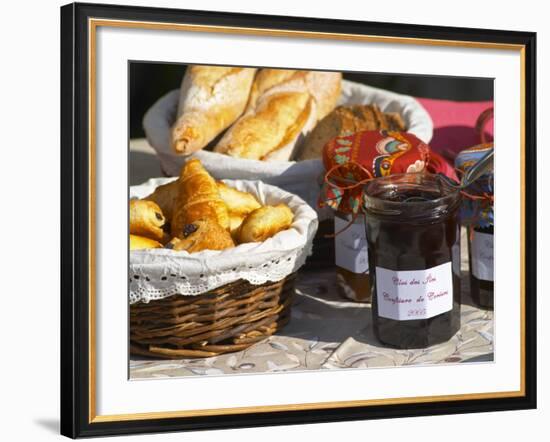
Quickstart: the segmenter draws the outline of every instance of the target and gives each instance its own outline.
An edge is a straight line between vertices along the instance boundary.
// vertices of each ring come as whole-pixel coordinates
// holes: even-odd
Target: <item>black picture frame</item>
[[[433,415],[536,408],[536,127],[536,33],[527,32],[352,21],[141,7],[76,3],[61,7],[61,434],[72,438],[109,435],[245,427]],[[524,396],[514,397],[385,405],[328,409],[266,412],[210,416],[94,422],[90,419],[89,370],[89,266],[90,246],[88,238],[90,189],[88,177],[90,161],[88,146],[89,91],[88,76],[88,21],[90,17],[110,19],[267,29],[276,29],[322,33],[336,33],[521,45],[524,51],[525,109],[525,145],[524,282],[525,299],[524,368]]]

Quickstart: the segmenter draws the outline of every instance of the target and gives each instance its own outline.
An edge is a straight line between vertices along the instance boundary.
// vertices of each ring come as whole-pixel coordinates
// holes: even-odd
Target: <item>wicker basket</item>
[[[176,295],[146,303],[139,302],[130,306],[130,350],[132,354],[170,359],[196,357],[208,357],[241,350],[273,334],[286,324],[290,318],[290,308],[294,291],[295,272],[278,282],[255,285],[243,280],[231,283],[197,296],[184,296]]]

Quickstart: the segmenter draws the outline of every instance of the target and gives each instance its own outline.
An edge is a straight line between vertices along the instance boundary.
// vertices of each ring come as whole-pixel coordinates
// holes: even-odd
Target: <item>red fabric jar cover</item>
[[[362,197],[363,186],[372,179],[399,173],[414,173],[426,171],[433,173],[443,173],[451,178],[457,180],[454,170],[441,156],[431,151],[429,146],[410,133],[381,130],[382,131],[361,131],[348,136],[337,137],[328,142],[324,147],[323,158],[326,174],[319,202],[319,207],[328,206],[341,212],[357,214],[360,209]]]

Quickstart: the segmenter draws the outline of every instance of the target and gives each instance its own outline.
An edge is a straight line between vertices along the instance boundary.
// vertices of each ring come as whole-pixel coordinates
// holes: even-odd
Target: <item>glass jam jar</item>
[[[368,254],[368,248],[366,236],[365,216],[361,213],[353,219],[353,215],[336,212],[334,220],[335,246],[336,279],[338,290],[341,296],[356,302],[371,302],[371,297]]]
[[[470,291],[473,301],[478,305],[488,309],[492,309],[494,304],[494,285],[493,266],[494,262],[493,247],[494,229],[493,224],[485,227],[477,226],[469,227],[468,243],[469,247],[470,285]]]
[[[375,336],[384,344],[398,348],[421,348],[447,341],[460,329],[460,278],[456,269],[460,268],[460,241],[458,215],[460,203],[460,193],[435,175],[424,173],[409,173],[375,179],[366,186],[364,193],[364,202],[366,211],[369,264],[371,275],[372,311]]]

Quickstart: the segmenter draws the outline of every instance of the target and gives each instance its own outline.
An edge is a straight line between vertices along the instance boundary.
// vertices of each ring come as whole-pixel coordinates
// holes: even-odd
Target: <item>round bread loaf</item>
[[[339,136],[348,136],[360,131],[367,130],[380,130],[384,129],[394,131],[402,131],[406,130],[405,125],[400,115],[396,113],[384,113],[375,105],[358,105],[346,107],[340,106],[335,109],[319,122],[315,128],[308,134],[304,142],[296,159],[301,160],[321,158],[324,146],[332,139]]]

